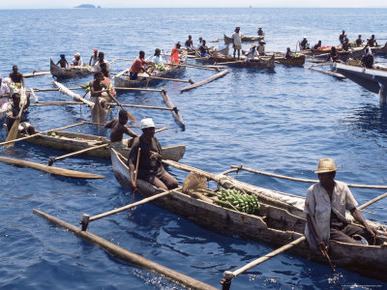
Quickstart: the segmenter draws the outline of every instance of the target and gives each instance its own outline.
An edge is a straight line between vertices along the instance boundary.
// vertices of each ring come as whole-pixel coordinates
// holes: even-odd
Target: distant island
[[[102,8],[99,6],[95,7],[97,6],[90,4],[82,4],[73,8]]]

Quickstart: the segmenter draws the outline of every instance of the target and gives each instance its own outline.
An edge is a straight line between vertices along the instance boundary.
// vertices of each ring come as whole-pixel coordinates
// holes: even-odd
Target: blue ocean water
[[[188,150],[181,162],[212,172],[222,172],[234,164],[295,177],[314,179],[318,158],[333,157],[339,169],[337,179],[350,183],[387,185],[386,171],[387,137],[387,107],[379,105],[379,97],[348,80],[338,80],[326,75],[301,68],[276,65],[274,72],[232,68],[225,77],[191,91],[179,93],[184,84],[171,82],[162,84],[187,123],[184,131],[176,124],[169,112],[132,109],[131,113],[137,118],[152,117],[158,126],[168,126],[169,130],[160,133],[158,137],[162,145],[185,144]],[[337,44],[340,31],[345,28],[351,41],[362,33],[364,39],[375,33],[378,39],[387,39],[386,9],[96,9],[74,10],[0,10],[1,39],[0,46],[0,74],[7,76],[15,63],[23,74],[49,69],[49,58],[57,60],[62,52],[70,59],[78,51],[87,62],[95,47],[104,52],[108,61],[116,57],[134,59],[140,49],[150,56],[156,47],[169,51],[177,40],[183,42],[192,33],[195,43],[200,35],[208,41],[216,40],[232,32],[235,26],[241,26],[241,33],[254,35],[259,25],[266,32],[267,51],[285,51],[286,47],[296,48],[296,42],[306,35],[313,45],[320,39],[326,45]],[[32,213],[33,207],[77,225],[83,213],[96,214],[131,203],[131,194],[118,185],[108,160],[78,157],[57,162],[55,166],[106,175],[105,179],[84,181],[58,177],[30,169],[1,164],[0,215],[0,288],[8,289],[180,289],[157,274],[126,264],[60,228],[56,228]],[[203,229],[172,213],[149,204],[137,208],[132,215],[121,213],[90,224],[89,231],[158,263],[218,287],[224,271],[238,268],[274,249],[271,245],[219,235]],[[340,285],[333,283],[331,268],[285,253],[237,277],[232,284],[233,289],[271,288],[282,289],[351,287],[356,288],[383,287],[387,284],[340,268]],[[75,106],[57,107],[30,107],[29,120],[41,131],[91,119],[89,109]],[[237,177],[252,184],[304,196],[309,184],[294,182],[240,172]],[[1,156],[9,156],[45,164],[50,156],[57,156],[64,153],[20,142],[14,149],[0,149]],[[164,106],[161,95],[149,92],[135,93],[130,92],[117,95],[122,103]],[[367,208],[375,214],[365,213],[366,218],[387,224],[386,199]],[[27,88],[54,88],[51,75],[25,79]],[[199,81],[210,76],[214,72],[187,68],[180,78]],[[381,194],[381,190],[353,189],[354,196],[361,204]],[[37,92],[40,101],[65,101],[69,98],[57,92]],[[105,135],[109,133],[86,124],[71,131]],[[91,77],[64,80],[66,86],[75,87],[89,81]],[[111,68],[117,72],[131,64],[124,61],[116,61]],[[185,174],[171,168],[171,172],[183,183]],[[223,42],[210,42],[213,46],[221,46]],[[5,139],[4,130],[0,129],[1,140]],[[119,109],[115,109],[110,117],[115,117]]]

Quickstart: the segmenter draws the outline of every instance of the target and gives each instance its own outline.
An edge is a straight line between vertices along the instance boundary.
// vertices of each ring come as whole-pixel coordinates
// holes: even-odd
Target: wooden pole
[[[81,102],[68,102],[64,101],[50,102],[40,102],[38,100],[36,104],[30,104],[31,107],[48,106],[54,106],[71,105],[83,105],[83,103]]]
[[[213,81],[221,77],[222,77],[228,73],[229,72],[227,69],[222,71],[218,73],[217,73],[210,77],[204,80],[191,85],[185,87],[181,89],[180,88],[180,92],[186,91],[203,85]]]
[[[141,149],[139,146],[137,154],[136,165],[134,175],[134,181],[132,193],[132,203],[134,203],[135,197],[135,193],[137,186],[138,171],[140,160],[141,153]]]
[[[40,92],[47,91],[58,91],[61,89],[57,88],[44,88],[42,89],[38,88],[34,88],[32,89],[36,92],[42,91]],[[80,90],[85,88],[80,87],[76,87],[74,88],[66,88],[69,90]],[[32,88],[29,90],[27,90],[27,92],[31,92]]]
[[[48,162],[48,166],[52,166],[53,163],[59,160],[65,159],[66,158],[75,156],[86,152],[102,148],[107,147],[110,145],[108,144],[101,144],[103,145],[94,146],[73,152],[56,157],[50,157],[49,161]]]
[[[181,66],[191,68],[201,69],[208,70],[214,70],[219,71],[219,68],[217,67],[212,67],[198,66],[194,65],[180,64],[176,64],[174,65]]]
[[[6,148],[15,146],[14,145],[14,141],[16,138],[18,134],[19,130],[19,126],[24,107],[24,104],[22,104],[22,105],[18,114],[18,115],[12,125],[8,132],[6,140]],[[4,143],[3,145],[5,145]]]
[[[46,219],[50,222],[58,226],[60,226],[74,233],[78,237],[88,242],[98,246],[113,256],[118,258],[130,264],[159,273],[174,283],[183,284],[185,287],[195,289],[202,289],[215,290],[216,288],[212,286],[175,271],[172,270],[127,250],[112,243],[100,237],[80,229],[68,223],[41,211],[34,209],[33,212],[38,215]]]
[[[318,183],[319,181],[320,180],[315,180],[305,179],[295,178],[282,175],[255,170],[250,168],[244,167],[242,165],[238,166],[232,165],[229,167],[234,168],[239,170],[243,170],[254,173],[268,176],[278,178],[285,179],[293,181],[296,181],[308,183]],[[355,184],[351,184],[347,183],[347,186],[355,188],[359,188],[378,189],[387,189],[387,186],[379,185],[369,185]]]
[[[147,198],[143,199],[142,200],[113,210],[103,213],[93,216],[89,218],[89,222],[97,220],[114,214],[139,206],[159,198],[166,196],[170,194],[174,191],[179,190],[181,187],[170,190],[166,191],[165,191]]]
[[[105,178],[105,176],[77,171],[49,166],[33,162],[16,159],[13,158],[3,157],[0,156],[0,162],[3,162],[23,167],[29,167],[35,169],[52,174],[57,175],[74,178],[91,179],[96,179]]]
[[[172,109],[172,111],[171,111],[173,116],[179,123],[183,128],[183,129],[185,128],[185,124],[183,119],[179,111],[167,94],[165,90],[163,90],[162,89],[161,94],[168,108]]]
[[[224,274],[221,284],[223,285],[223,289],[229,289],[231,284],[232,279],[246,271],[282,253],[298,244],[299,244],[304,241],[306,238],[304,235],[299,238],[273,251],[257,259],[238,269],[232,272],[230,271],[225,271]]]
[[[194,82],[191,80],[186,80],[178,79],[170,78],[160,77],[154,76],[150,76],[147,78],[160,80],[171,81],[178,82],[189,83],[193,84]]]
[[[156,92],[160,92],[163,90],[161,89],[156,89],[146,88],[142,88],[126,87],[115,87],[116,92],[118,90],[124,90],[141,91],[145,91]]]
[[[372,204],[386,197],[387,197],[387,192],[383,194],[382,194],[375,198],[369,201],[358,207],[358,210],[362,210],[366,207],[367,207]]]
[[[35,71],[31,73],[27,74],[24,74],[23,77],[26,78],[37,76],[41,76],[43,75],[50,74],[50,73],[49,69],[48,71]]]
[[[107,92],[110,98],[114,100],[117,104],[119,106],[126,112],[128,117],[131,121],[135,122],[136,120],[132,114],[131,114],[126,110],[125,109],[119,101],[108,91]]]
[[[3,145],[7,144],[11,142],[16,142],[25,140],[41,135],[41,134],[50,132],[54,131],[58,131],[66,129],[77,126],[82,125],[88,123],[84,121],[83,121],[81,122],[66,126],[54,129],[50,129],[42,132],[37,133],[27,136],[16,139],[11,141],[7,141],[0,143],[0,146]]]
[[[136,105],[128,104],[121,104],[122,107],[126,107],[139,108],[150,109],[161,110],[165,110],[169,111],[173,110],[172,108],[168,108],[155,106]],[[117,106],[117,104],[113,103],[109,103],[109,105],[113,106]]]
[[[337,78],[341,79],[345,79],[347,77],[343,75],[342,74],[329,71],[320,70],[312,67],[304,67],[307,69],[319,72],[325,74],[336,77]]]

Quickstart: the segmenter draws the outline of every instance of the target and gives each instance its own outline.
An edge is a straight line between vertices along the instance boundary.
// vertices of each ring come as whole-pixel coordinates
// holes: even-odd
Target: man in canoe
[[[358,46],[358,47],[363,45],[364,42],[362,38],[362,35],[358,35],[358,37],[355,42],[356,42],[356,46]]]
[[[265,50],[265,44],[266,44],[264,40],[260,40],[257,49],[259,56],[264,56],[266,55]]]
[[[187,40],[185,42],[185,48],[189,51],[193,49],[194,49],[193,44],[192,37],[193,36],[189,35]]]
[[[255,43],[252,43],[251,46],[250,50],[247,52],[246,57],[246,62],[253,60],[254,58],[258,56],[258,52],[257,52]]]
[[[261,27],[259,27],[257,32],[258,36],[264,36],[265,35]]]
[[[67,59],[66,59],[64,54],[60,54],[60,59],[56,64],[58,67],[58,63],[59,64],[61,68],[67,68],[69,65]]]
[[[18,71],[18,67],[19,66],[15,65],[12,67],[12,71],[9,76],[11,80],[11,82],[15,84],[18,88],[24,87],[24,78],[22,74]]]
[[[111,100],[107,92],[110,89],[104,81],[104,76],[102,72],[98,72],[94,74],[94,80],[90,82],[89,86],[90,88],[90,98],[95,104],[100,97],[100,102],[101,105],[104,109],[107,105],[107,102]]]
[[[321,39],[320,41],[319,39],[318,43],[313,46],[313,49],[317,49],[321,47],[322,45]]]
[[[24,114],[23,112],[19,118],[20,109],[21,110],[20,106],[21,98],[19,93],[15,93],[13,94],[12,95],[12,102],[9,102],[6,114],[6,119],[5,124],[6,130],[10,130],[13,124],[17,119],[22,121],[26,121]]]
[[[344,41],[347,37],[347,36],[344,29],[343,31],[342,29],[342,32],[339,36],[340,45],[341,43],[342,45]]]
[[[240,52],[242,48],[242,35],[240,32],[240,27],[236,27],[234,32],[231,37],[233,41],[233,47],[234,49],[233,56],[235,60],[236,54],[237,51],[238,53],[238,59],[240,59]]]
[[[372,34],[370,39],[367,39],[367,45],[370,47],[378,46],[378,43],[377,42],[374,34]]]
[[[209,55],[209,49],[206,45],[206,41],[204,40],[203,39],[202,44],[199,49],[200,53],[201,58],[202,57],[205,57]]]
[[[162,150],[158,139],[154,136],[155,132],[155,126],[153,120],[150,118],[144,118],[141,122],[142,135],[134,139],[128,159],[131,181],[132,185],[136,184],[135,175],[134,173],[136,165],[139,148],[141,148],[139,155],[138,179],[146,181],[157,187],[162,188],[165,190],[176,188],[178,185],[178,181],[170,174],[165,170],[162,164]],[[132,189],[136,191],[136,188]]]
[[[307,222],[305,230],[305,234],[310,247],[314,250],[327,251],[329,244],[329,240],[341,241],[351,243],[373,243],[373,239],[377,233],[375,229],[367,223],[361,213],[356,207],[358,204],[346,184],[342,182],[334,180],[337,169],[332,158],[324,158],[319,160],[318,169],[314,172],[318,174],[319,183],[310,186],[306,195],[304,211],[307,217]],[[346,210],[350,211],[355,220],[365,227],[363,228],[349,223],[345,217]]]
[[[367,47],[366,49],[366,53],[361,59],[362,65],[367,68],[373,68],[374,64],[374,57],[372,51],[370,47]]]
[[[302,41],[300,43],[300,49],[302,50],[309,49],[309,44],[307,40],[307,38],[308,37],[304,36]]]
[[[130,80],[134,80],[138,79],[138,73],[140,73],[146,70],[146,67],[147,63],[144,58],[145,56],[145,52],[140,50],[139,55],[134,61],[130,69]]]
[[[165,71],[165,62],[166,62],[164,58],[161,54],[161,50],[158,48],[156,48],[155,51],[154,55],[148,60],[148,64],[150,68],[149,67],[149,72],[152,73],[154,71]]]
[[[79,52],[78,52],[74,54],[74,57],[70,65],[71,66],[83,66],[85,65],[81,57]]]
[[[89,63],[90,66],[94,66],[97,63],[98,59],[98,49],[96,48],[94,48],[93,53],[90,58]]]
[[[1,75],[0,76],[0,98],[2,98],[9,97],[10,95],[10,89],[8,83],[4,81]]]
[[[121,144],[129,147],[129,144],[122,144],[123,136],[123,134],[126,134],[132,137],[139,137],[127,127],[126,128],[126,124],[128,120],[128,114],[126,110],[121,109],[119,113],[119,117],[115,118],[104,125],[105,128],[109,128],[112,129],[110,135],[110,141],[113,142],[121,143]]]

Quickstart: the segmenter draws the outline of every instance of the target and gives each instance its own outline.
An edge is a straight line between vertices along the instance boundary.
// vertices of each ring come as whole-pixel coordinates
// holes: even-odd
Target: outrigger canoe
[[[138,79],[134,80],[130,80],[129,73],[130,67],[121,72],[117,74],[114,78],[114,83],[115,87],[134,87],[132,88],[140,87],[144,87],[154,85],[161,81],[159,78],[166,78],[171,77],[184,71],[185,69],[184,62],[176,65],[169,63],[164,64],[166,71],[155,71],[150,75],[146,73],[142,73],[138,75]]]
[[[248,36],[242,35],[242,39],[241,37],[242,42],[252,42],[256,41],[263,40],[265,36]],[[227,36],[224,33],[224,41],[226,44],[229,43],[233,43],[233,39],[232,38]]]
[[[269,58],[256,57],[247,61],[245,57],[238,59],[233,58],[231,55],[225,55],[218,53],[216,53],[211,56],[196,58],[198,61],[209,64],[220,64],[229,66],[233,67],[244,68],[269,69],[274,69],[275,65],[275,57],[274,55]]]
[[[62,68],[58,66],[54,63],[52,59],[50,59],[50,72],[54,77],[59,78],[69,78],[79,76],[83,76],[93,74],[95,71],[94,67],[90,66],[73,66],[66,68]]]
[[[118,152],[124,156],[128,156],[130,149],[127,145],[129,139],[124,139],[122,144],[111,143],[106,137],[86,134],[61,131],[51,131],[46,134],[40,134],[34,137],[24,140],[27,142],[37,145],[46,147],[57,150],[73,152],[87,149],[91,149],[98,146],[98,148],[84,152],[83,154],[89,156],[109,159],[110,157],[109,145],[115,147]],[[181,159],[185,152],[185,145],[173,145],[175,146],[162,147],[164,159],[165,158],[177,161]],[[20,137],[24,137],[24,135],[20,135]]]
[[[278,56],[275,57],[275,62],[286,65],[293,66],[303,66],[305,62],[305,55],[301,54],[296,54],[296,55],[289,58],[282,57]]]
[[[251,195],[255,195],[259,201],[259,210],[252,214],[244,213],[232,208],[227,208],[218,204],[216,191],[212,194],[207,194],[209,190],[184,194],[181,189],[175,190],[167,196],[161,197],[152,202],[157,205],[182,216],[205,228],[227,235],[236,235],[254,241],[263,241],[278,246],[285,245],[302,237],[306,221],[303,211],[304,198],[244,183],[223,174],[214,174],[169,160],[162,160],[166,164],[188,172],[195,172],[225,188],[234,188]],[[386,281],[387,265],[387,237],[379,236],[375,245],[354,244],[335,241],[330,242],[330,257],[335,265],[342,266],[367,276]],[[112,148],[111,153],[112,166],[116,178],[122,187],[130,187],[130,179],[125,159]],[[326,264],[326,258],[310,251],[305,240],[290,250],[294,253]],[[161,192],[150,184],[142,180],[137,180],[137,186],[141,194],[146,198]],[[379,229],[385,231],[386,225],[370,222],[374,226]]]

